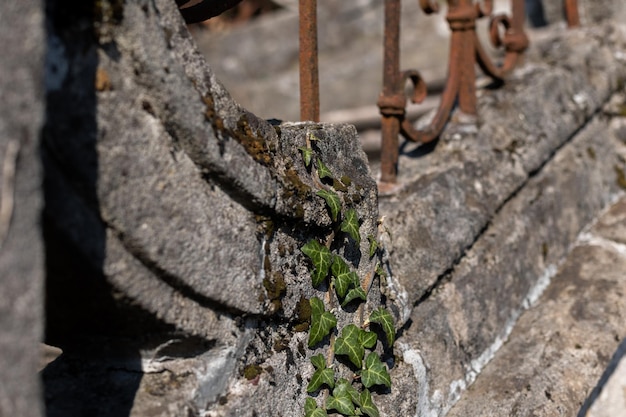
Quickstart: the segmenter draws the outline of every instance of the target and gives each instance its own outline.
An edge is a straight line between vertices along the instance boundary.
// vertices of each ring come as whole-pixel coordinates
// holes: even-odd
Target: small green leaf
[[[307,397],[304,408],[305,410],[305,417],[328,417],[326,412],[323,408],[319,408],[315,400],[311,397]]]
[[[328,417],[328,415],[326,411],[322,408],[316,408],[310,415],[305,417]]]
[[[373,402],[370,391],[366,389],[360,394],[360,400],[361,404],[360,407],[362,412],[370,417],[380,417],[379,411]]]
[[[336,326],[337,320],[333,314],[325,310],[322,302],[318,297],[313,297],[310,301],[312,311],[311,318],[311,327],[309,337],[308,346],[313,347],[329,334],[332,328]]]
[[[333,262],[331,268],[331,273],[335,278],[334,282],[338,297],[341,299],[345,298],[347,292],[351,285],[354,285],[355,276],[358,283],[358,275],[355,273],[350,271],[350,268],[342,258],[338,256],[334,256]]]
[[[348,209],[345,213],[341,226],[341,231],[348,233],[357,244],[360,244],[359,222],[358,215],[355,209]]]
[[[346,416],[355,416],[355,408],[349,396],[346,395],[338,397],[333,396],[329,396],[326,401],[326,409],[333,409]]]
[[[391,347],[395,339],[395,330],[392,316],[389,311],[382,307],[379,307],[370,314],[369,320],[380,325],[385,333],[387,338],[388,345]]]
[[[325,307],[323,301],[317,297],[312,297],[309,301],[311,308],[311,315],[320,315],[324,313],[325,311]]]
[[[368,300],[367,299],[367,295],[365,291],[359,286],[360,287],[350,289],[347,293],[345,297],[345,298],[341,304],[342,306],[346,306],[347,304],[353,300],[358,298],[364,301]]]
[[[322,353],[311,357],[311,362],[315,368],[316,369],[325,369],[326,367],[326,361]]]
[[[302,153],[305,165],[308,168],[310,166],[312,158],[313,153],[312,149],[305,147],[300,147],[298,148]]]
[[[314,287],[318,286],[326,279],[332,260],[332,255],[330,251],[326,246],[322,245],[316,240],[312,239],[300,249],[301,251],[312,260],[315,269],[312,275],[312,283]]]
[[[367,369],[380,365],[382,365],[382,360],[381,362],[379,355],[374,352],[372,352],[366,357],[365,366]]]
[[[315,400],[311,397],[307,397],[305,401],[304,409],[305,411],[305,415],[306,417],[310,416],[313,411],[317,408],[317,404]]]
[[[341,209],[341,202],[338,195],[335,192],[327,190],[320,190],[315,194],[321,197],[325,200],[329,208],[331,213],[331,217],[333,221],[337,221],[338,215]]]
[[[358,368],[362,368],[362,362],[365,351],[363,345],[360,343],[359,336],[361,330],[355,324],[349,324],[342,329],[342,336],[337,338],[334,346],[336,355],[347,355],[351,362]]]
[[[335,383],[335,387],[333,390],[333,396],[338,397],[344,396],[348,395],[352,401],[356,406],[360,406],[360,394],[346,379],[342,378]]]
[[[319,159],[317,159],[317,164],[318,174],[321,180],[323,178],[328,178],[333,179],[333,177],[332,173],[328,167]]]
[[[335,379],[334,370],[331,368],[326,368],[322,369],[319,369],[315,371],[307,387],[307,392],[311,393],[317,391],[322,385],[326,385],[332,389],[334,386]]]
[[[359,337],[360,343],[366,348],[370,349],[374,347],[376,343],[377,339],[377,336],[375,332],[361,330]]]
[[[317,141],[321,139],[319,138],[312,133],[310,131],[308,134],[308,139],[311,141]]]
[[[308,343],[309,347],[313,347],[329,334],[331,329],[335,327],[337,323],[336,317],[332,313],[328,312],[324,312],[321,316],[312,316],[312,320],[311,329],[309,336],[309,341]]]
[[[379,246],[377,241],[373,235],[368,235],[367,238],[369,242],[369,256],[370,258],[374,256]]]
[[[351,271],[347,263],[339,256],[334,256],[331,267],[331,272],[333,276],[338,277],[341,275],[347,274]]]
[[[390,388],[391,384],[391,380],[386,368],[378,356],[375,352],[371,352],[366,358],[365,369],[361,373],[361,381],[366,388],[376,385],[384,385]]]

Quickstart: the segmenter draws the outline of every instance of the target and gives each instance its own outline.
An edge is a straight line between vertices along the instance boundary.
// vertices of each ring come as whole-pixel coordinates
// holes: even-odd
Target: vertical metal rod
[[[453,83],[458,81],[458,98],[459,110],[465,114],[472,115],[477,115],[477,109],[476,99],[475,52],[474,40],[475,34],[475,23],[478,13],[472,0],[464,0],[452,1],[448,0],[449,6],[447,17],[452,33],[450,44],[450,58],[448,78]]]
[[[511,8],[512,14],[512,22],[511,26],[514,33],[519,34],[524,32],[525,12],[525,0],[512,0],[512,4]]]
[[[381,182],[396,183],[399,149],[400,115],[394,113],[387,102],[399,96],[400,81],[400,59],[399,54],[401,5],[400,0],[385,0],[384,58],[383,71],[383,91],[379,100],[379,105],[382,115],[381,128],[382,132],[381,157]],[[400,100],[404,99],[403,94]]]
[[[319,88],[318,65],[317,24],[317,0],[299,0],[299,54],[300,76],[300,100],[301,120],[305,120],[319,122]]]
[[[564,0],[564,5],[567,22],[569,28],[577,27],[580,26],[580,21],[579,17],[577,0]]]

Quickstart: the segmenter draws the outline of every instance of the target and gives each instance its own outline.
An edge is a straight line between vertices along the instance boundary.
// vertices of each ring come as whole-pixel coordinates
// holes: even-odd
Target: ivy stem
[[[361,285],[366,294],[368,296],[376,274],[376,268],[379,263],[375,263],[371,271],[367,273],[365,277],[361,283]],[[356,313],[358,317],[358,321],[361,326],[363,326],[364,320],[364,313],[365,303],[361,303],[358,307]]]

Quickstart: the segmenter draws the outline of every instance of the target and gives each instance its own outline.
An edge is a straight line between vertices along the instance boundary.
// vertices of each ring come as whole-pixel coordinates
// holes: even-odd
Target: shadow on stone
[[[587,416],[590,409],[598,398],[609,380],[614,373],[620,362],[626,355],[626,338],[624,338],[617,348],[609,364],[600,378],[597,384],[586,399],[577,416],[579,417],[583,417]]]

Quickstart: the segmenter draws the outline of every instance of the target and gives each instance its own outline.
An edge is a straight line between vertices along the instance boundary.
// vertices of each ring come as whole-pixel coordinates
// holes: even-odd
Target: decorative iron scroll
[[[383,89],[378,102],[382,118],[381,183],[395,183],[397,174],[398,148],[398,136],[401,135],[411,142],[428,143],[439,136],[450,116],[455,102],[462,113],[469,115],[476,115],[475,65],[477,62],[485,73],[496,80],[502,80],[516,65],[521,55],[528,45],[528,40],[523,30],[524,16],[524,0],[512,0],[512,18],[505,15],[492,16],[493,0],[487,0],[475,4],[473,0],[448,0],[448,11],[446,17],[452,32],[450,46],[448,78],[439,107],[429,126],[423,130],[417,130],[405,117],[407,99],[404,88],[407,77],[413,82],[412,102],[419,103],[426,97],[426,84],[417,71],[399,71],[400,0],[385,0],[385,44]],[[491,16],[490,30],[491,40],[495,47],[504,47],[506,54],[502,66],[495,65],[484,51],[475,31],[476,20],[486,16]],[[438,12],[438,3],[428,0],[419,0],[421,8],[428,14]],[[504,29],[504,35],[500,37],[500,28]]]
[[[484,73],[497,81],[503,81],[505,77],[516,65],[528,45],[528,39],[524,31],[525,9],[523,0],[511,0],[512,8],[511,16],[503,15],[493,15],[493,0],[476,1],[472,0],[448,0],[448,11],[446,17],[452,32],[450,46],[448,78],[438,109],[429,126],[419,131],[405,117],[407,99],[404,87],[409,78],[413,85],[412,103],[420,103],[426,96],[426,85],[418,71],[399,71],[400,0],[385,0],[384,76],[383,89],[378,101],[378,105],[382,116],[381,184],[396,183],[399,142],[399,135],[412,142],[423,143],[431,142],[440,135],[450,117],[455,103],[463,114],[475,116],[477,112],[475,78],[475,64],[479,65]],[[491,43],[497,48],[502,46],[506,52],[502,65],[495,65],[481,45],[476,32],[476,20],[483,17],[490,17],[489,29]],[[579,21],[576,0],[563,0],[568,26],[579,26]],[[418,0],[423,11],[428,14],[439,12],[439,4],[432,0]]]

